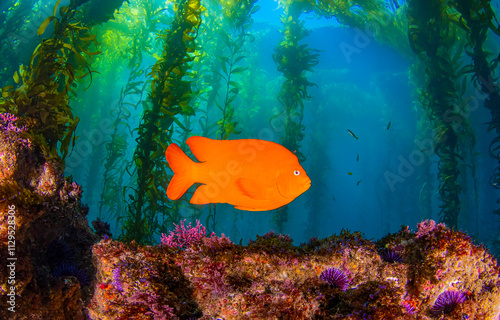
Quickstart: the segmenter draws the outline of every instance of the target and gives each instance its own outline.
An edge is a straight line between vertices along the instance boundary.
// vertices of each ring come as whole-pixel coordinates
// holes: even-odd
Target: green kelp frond
[[[233,28],[237,30],[242,29],[247,29],[252,23],[251,16],[260,9],[260,6],[254,4],[259,0],[228,0],[221,3],[222,12],[226,22],[230,23],[230,28]]]
[[[392,11],[385,1],[381,0],[319,0],[313,9],[319,17],[325,17],[329,19],[335,17],[342,25],[346,25],[355,29],[356,35],[356,40],[352,43],[345,43],[342,45],[351,45],[358,49],[363,48],[374,39],[382,43],[387,43],[394,47],[406,55],[410,55],[411,51],[408,45],[407,36],[407,27],[406,6],[401,6]]]
[[[95,36],[90,33],[88,29],[78,22],[78,5],[72,1],[68,6],[59,8],[60,17],[56,16],[59,0],[53,11],[53,15],[47,18],[38,29],[38,34],[42,35],[51,22],[54,26],[54,30],[50,38],[42,40],[32,55],[29,66],[21,66],[13,76],[18,88],[9,86],[2,89],[2,97],[0,101],[0,111],[9,112],[26,119],[31,137],[35,144],[40,147],[46,156],[56,159],[64,160],[69,150],[69,146],[75,142],[74,132],[79,119],[73,116],[69,103],[69,94],[75,94],[74,87],[79,80],[92,73],[88,67],[88,63],[99,51],[93,52],[88,49],[91,44],[95,44]]]
[[[222,6],[222,11],[229,28],[219,30],[220,36],[225,48],[222,49],[222,53],[215,58],[220,62],[219,73],[225,83],[225,95],[220,103],[216,101],[217,105],[222,112],[222,118],[217,122],[219,127],[216,135],[223,140],[228,138],[231,133],[237,134],[242,132],[236,129],[238,122],[233,120],[234,111],[233,102],[237,97],[241,89],[241,85],[234,80],[235,76],[241,74],[247,70],[247,66],[242,65],[245,58],[245,53],[244,44],[247,39],[253,40],[253,36],[247,32],[252,23],[251,15],[259,10],[259,6],[254,6],[256,0],[248,0],[246,1],[229,1]]]

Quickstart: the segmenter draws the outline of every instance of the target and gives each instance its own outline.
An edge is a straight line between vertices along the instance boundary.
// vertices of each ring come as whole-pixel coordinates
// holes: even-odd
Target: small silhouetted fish
[[[333,203],[334,202],[336,202],[335,196],[332,194]]]
[[[391,126],[391,120],[388,124],[386,129],[389,130]]]
[[[357,140],[360,139],[349,129],[347,129],[348,133]]]
[[[357,162],[359,162],[359,152],[357,155]]]
[[[359,182],[358,180],[356,185],[359,186],[359,185],[362,181],[363,180],[359,180]]]
[[[347,171],[348,175],[352,175],[354,173],[350,172],[348,172]]]

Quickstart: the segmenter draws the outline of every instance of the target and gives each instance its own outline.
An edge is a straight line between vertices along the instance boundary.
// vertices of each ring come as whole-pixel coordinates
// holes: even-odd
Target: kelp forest
[[[299,242],[349,229],[360,230],[370,237],[380,237],[427,218],[446,223],[447,227],[465,231],[500,256],[500,94],[499,79],[500,45],[499,0],[282,0],[278,1],[194,0],[59,0],[55,1],[7,0],[1,5],[0,46],[1,113],[13,115],[35,148],[65,173],[64,180],[81,184],[89,219],[109,223],[113,239],[141,244],[155,244],[180,221],[201,220],[208,233],[225,234],[238,244],[270,230],[289,235]],[[170,201],[165,191],[174,174],[165,158],[166,147],[175,142],[191,157],[186,140],[193,135],[222,140],[257,138],[277,142],[295,154],[311,179],[311,188],[290,204],[269,212],[245,212],[219,202],[201,206],[189,203],[194,187],[178,200]],[[17,195],[16,201],[37,205],[42,199],[13,182],[2,185],[1,196]]]

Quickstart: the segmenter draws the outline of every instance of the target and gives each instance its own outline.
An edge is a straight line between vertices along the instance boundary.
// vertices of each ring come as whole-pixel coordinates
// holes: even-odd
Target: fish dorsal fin
[[[235,181],[235,183],[238,189],[245,195],[253,199],[258,200],[269,200],[270,195],[271,191],[271,187],[256,180],[245,178],[240,178]]]
[[[192,136],[185,141],[189,146],[194,156],[201,162],[206,162],[212,159],[216,159],[220,157],[221,153],[220,146],[221,148],[221,141],[210,139],[205,137],[197,136]]]

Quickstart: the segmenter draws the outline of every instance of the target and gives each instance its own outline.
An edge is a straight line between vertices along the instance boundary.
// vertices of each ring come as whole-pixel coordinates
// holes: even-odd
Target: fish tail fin
[[[174,175],[170,181],[167,190],[167,194],[168,198],[172,200],[176,200],[180,198],[196,181],[192,178],[192,169],[195,164],[195,162],[188,157],[180,147],[177,144],[173,143],[168,146],[168,147],[165,153],[166,159],[169,165],[174,172]]]

